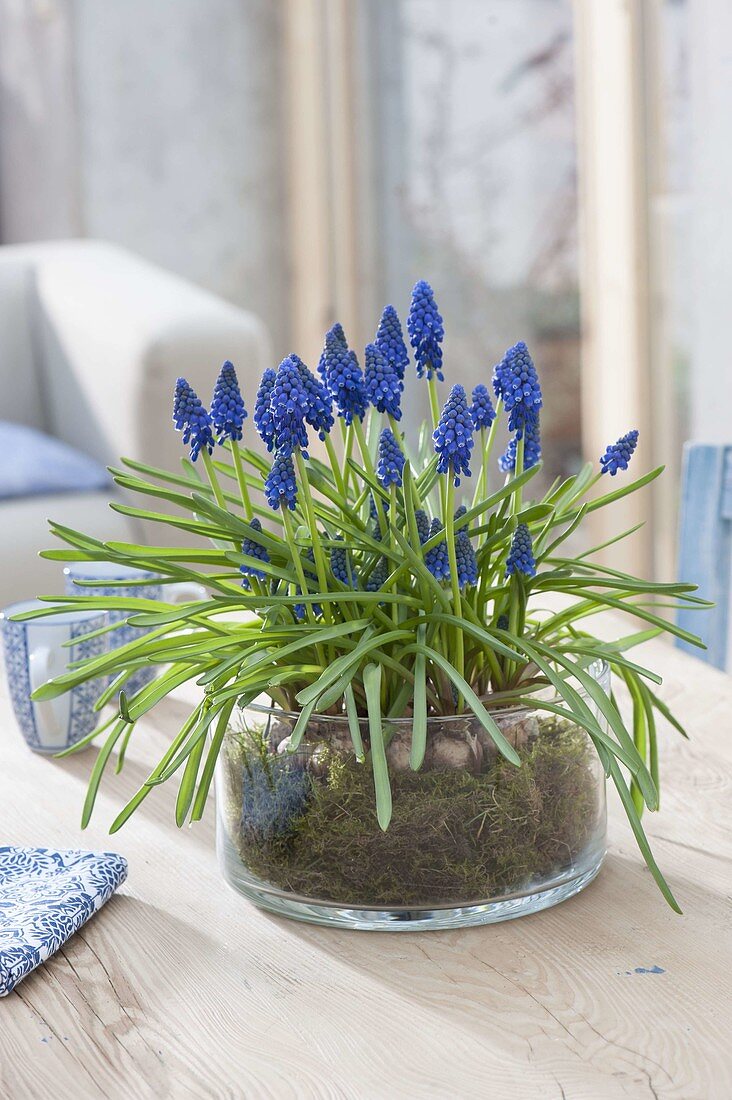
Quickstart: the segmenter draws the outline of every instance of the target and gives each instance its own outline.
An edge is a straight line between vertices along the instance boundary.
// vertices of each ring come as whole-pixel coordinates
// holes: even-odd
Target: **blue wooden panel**
[[[679,640],[680,647],[720,668],[725,668],[728,662],[727,656],[730,594],[730,569],[732,550],[732,447],[689,443],[684,450],[678,575],[680,579],[699,585],[699,595],[714,602],[716,607],[709,611],[680,610],[677,614],[678,625],[701,636],[709,648],[704,652]]]

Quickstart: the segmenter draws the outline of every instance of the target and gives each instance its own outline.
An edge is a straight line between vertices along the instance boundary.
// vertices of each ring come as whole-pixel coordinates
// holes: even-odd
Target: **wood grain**
[[[732,1094],[730,1043],[732,948],[730,929],[732,722],[732,680],[657,641],[646,646],[646,660],[666,675],[663,693],[693,734],[688,744],[671,730],[662,730],[663,791],[661,812],[646,822],[656,853],[685,912],[680,918],[668,910],[641,861],[620,807],[611,799],[608,860],[598,880],[577,898],[543,914],[485,928],[417,934],[359,934],[300,925],[260,913],[224,885],[215,862],[212,816],[178,836],[173,820],[174,790],[161,789],[148,799],[125,829],[110,840],[105,831],[124,798],[144,776],[181,714],[181,702],[172,702],[134,736],[124,774],[105,781],[91,828],[83,834],[77,824],[93,751],[60,763],[27,752],[4,696],[0,701],[0,839],[5,843],[114,848],[129,858],[130,877],[118,895],[57,954],[0,1004],[0,1095],[15,1100],[52,1097],[225,1097],[344,1100],[434,1097],[591,1100],[634,1097],[664,1100],[727,1100]]]

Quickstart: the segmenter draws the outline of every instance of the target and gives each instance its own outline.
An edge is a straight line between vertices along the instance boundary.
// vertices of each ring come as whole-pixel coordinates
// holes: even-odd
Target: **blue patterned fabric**
[[[0,847],[0,996],[5,996],[26,976],[55,952],[104,904],[127,876],[127,861],[116,853],[98,853],[76,850],[56,850],[41,848]]]
[[[92,491],[110,488],[110,475],[99,463],[63,442],[27,426],[0,421],[0,452],[3,458],[0,468],[0,500],[37,495]]]

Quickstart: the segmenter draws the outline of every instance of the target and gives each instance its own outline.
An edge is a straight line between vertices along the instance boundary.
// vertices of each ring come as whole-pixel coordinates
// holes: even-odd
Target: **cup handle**
[[[50,667],[51,649],[47,646],[38,645],[29,655],[29,680],[31,693],[48,680],[50,675]],[[51,701],[47,700],[33,701],[38,725],[38,732],[42,741],[50,741],[58,737],[60,731],[58,727],[58,718]]]
[[[204,600],[207,596],[207,591],[204,586],[196,582],[188,581],[184,581],[165,586],[167,594],[174,603],[181,603],[187,601]]]

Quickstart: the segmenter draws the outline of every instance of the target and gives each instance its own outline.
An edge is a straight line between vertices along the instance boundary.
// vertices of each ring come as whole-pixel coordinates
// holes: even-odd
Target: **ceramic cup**
[[[65,648],[64,643],[105,627],[109,621],[105,612],[74,609],[41,619],[20,622],[12,621],[12,615],[50,606],[37,600],[28,600],[9,606],[0,612],[0,624],[8,683],[15,716],[27,743],[32,750],[43,753],[57,752],[76,743],[94,729],[99,717],[92,707],[99,694],[99,681],[86,682],[52,700],[33,702],[30,697],[33,691],[48,680],[65,672],[70,662],[103,655],[108,650],[109,636],[107,632]]]
[[[76,562],[64,567],[66,595],[92,595],[141,598],[179,602],[206,598],[206,591],[202,585],[194,582],[163,583],[163,578],[156,573],[108,562]],[[152,680],[158,673],[156,666],[152,665],[148,668],[138,670],[124,683],[127,694],[133,694]],[[124,625],[110,633],[110,647],[115,648],[139,638],[142,628]],[[126,619],[130,613],[123,611],[109,612],[109,622],[114,623]],[[137,579],[139,584],[131,583]]]

